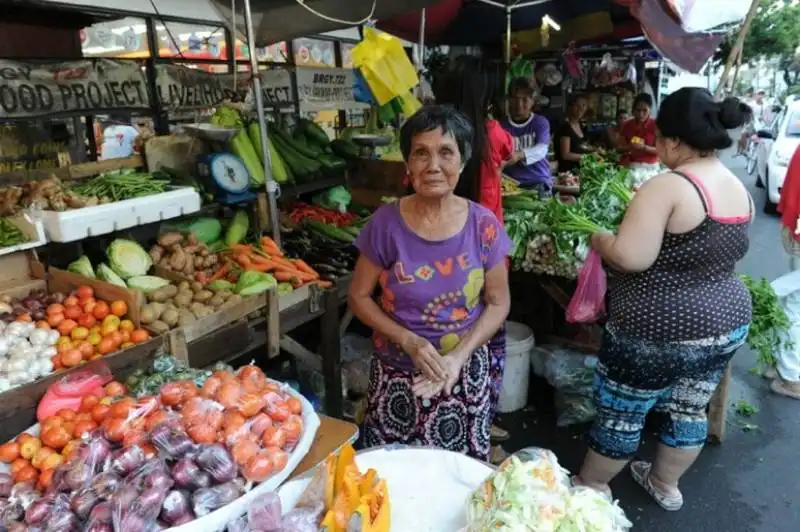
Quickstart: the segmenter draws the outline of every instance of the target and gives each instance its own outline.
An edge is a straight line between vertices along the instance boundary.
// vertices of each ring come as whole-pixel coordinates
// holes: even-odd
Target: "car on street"
[[[757,131],[758,143],[756,154],[757,185],[766,189],[764,208],[764,212],[774,214],[780,199],[780,195],[789,162],[800,143],[800,101],[793,101],[779,111],[770,125]]]

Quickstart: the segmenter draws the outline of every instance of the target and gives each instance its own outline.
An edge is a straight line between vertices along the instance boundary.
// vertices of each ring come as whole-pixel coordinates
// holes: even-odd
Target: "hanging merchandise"
[[[631,61],[628,65],[626,69],[625,76],[625,81],[632,84],[635,87],[637,83],[637,73],[634,61]]]
[[[418,76],[399,39],[370,27],[365,27],[363,40],[353,48],[352,55],[354,64],[361,72],[378,104],[383,105],[389,102],[394,98],[408,94],[419,82]]]
[[[684,31],[688,33],[700,33],[724,25],[740,22],[745,18],[752,0],[716,0],[712,1],[686,0],[666,0],[662,3],[668,7],[672,14],[679,22]]]
[[[579,59],[576,51],[574,42],[570,42],[562,55],[563,57],[564,66],[565,70],[570,77],[574,79],[580,79],[583,75],[583,73]]]
[[[618,84],[623,81],[623,74],[618,64],[613,59],[610,53],[604,54],[600,63],[593,68],[592,73],[592,84],[597,87],[605,87]]]
[[[540,85],[550,87],[558,86],[563,81],[563,74],[554,63],[548,63],[539,68],[536,73],[536,79]]]

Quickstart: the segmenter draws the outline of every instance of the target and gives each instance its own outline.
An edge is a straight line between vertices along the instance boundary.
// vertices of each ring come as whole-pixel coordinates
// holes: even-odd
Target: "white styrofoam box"
[[[361,473],[374,468],[379,478],[386,480],[391,508],[391,532],[457,532],[467,525],[467,499],[494,470],[491,466],[460,453],[427,447],[387,446],[357,452],[355,460]],[[283,513],[290,511],[295,505],[312,478],[310,473],[284,484],[278,491]]]
[[[150,223],[178,217],[199,211],[201,206],[201,197],[192,187],[181,187],[167,192],[85,208],[63,211],[41,211],[41,218],[49,240],[56,242],[70,242]]]
[[[24,213],[19,215],[6,217],[10,222],[17,226],[28,239],[26,243],[0,248],[0,255],[4,255],[41,246],[47,243],[47,239],[43,225],[41,221],[32,217],[29,213]]]
[[[265,493],[276,490],[290,475],[309,451],[311,447],[320,424],[320,419],[310,402],[303,396],[287,385],[283,385],[284,391],[301,401],[303,408],[303,433],[294,450],[290,453],[288,462],[285,468],[265,481],[259,484],[235,501],[209,514],[184,525],[167,529],[171,532],[222,532],[226,529],[227,524],[245,513],[250,503]],[[40,425],[37,424],[24,431],[38,437],[40,433]],[[9,464],[0,463],[0,472],[8,473],[10,468]]]

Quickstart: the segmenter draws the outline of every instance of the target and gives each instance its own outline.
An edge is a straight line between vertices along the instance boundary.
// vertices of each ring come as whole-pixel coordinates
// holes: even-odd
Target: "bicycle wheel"
[[[746,154],[746,170],[748,175],[752,175],[755,171],[757,160],[757,148],[756,144],[751,141]]]

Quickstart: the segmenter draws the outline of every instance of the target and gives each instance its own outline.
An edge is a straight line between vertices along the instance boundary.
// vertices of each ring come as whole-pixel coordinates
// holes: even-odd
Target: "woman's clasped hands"
[[[414,377],[412,389],[415,394],[423,399],[430,399],[443,391],[449,395],[458,381],[465,358],[459,353],[458,349],[443,357],[429,341],[417,335],[412,333],[400,344],[403,351],[408,354],[419,373]]]

